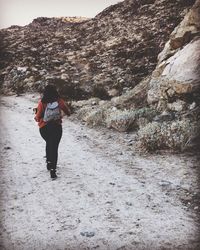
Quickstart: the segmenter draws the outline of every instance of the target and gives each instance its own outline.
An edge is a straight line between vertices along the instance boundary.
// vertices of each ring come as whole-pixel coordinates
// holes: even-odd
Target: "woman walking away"
[[[58,158],[58,148],[62,135],[62,122],[61,109],[66,115],[70,116],[70,109],[65,103],[63,99],[61,99],[54,85],[47,85],[44,90],[42,99],[39,101],[36,114],[35,119],[38,123],[41,136],[46,142],[46,153],[47,169],[50,170],[50,175],[52,179],[57,178],[56,171],[57,162]]]

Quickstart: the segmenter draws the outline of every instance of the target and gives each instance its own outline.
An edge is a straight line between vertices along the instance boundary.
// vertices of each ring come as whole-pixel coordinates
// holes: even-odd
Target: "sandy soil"
[[[164,153],[157,155],[139,155],[134,149],[133,134],[121,134],[103,129],[98,130],[91,129],[66,117],[63,122],[63,135],[59,149],[58,180],[52,181],[46,168],[44,153],[45,144],[39,134],[37,125],[34,121],[32,109],[35,105],[37,97],[29,95],[18,97],[14,96],[2,97],[0,109],[1,115],[0,125],[1,141],[1,164],[0,187],[1,196],[0,217],[1,224],[0,231],[1,249],[12,250],[38,250],[49,249],[68,250],[97,249],[101,250],[158,249],[200,249],[198,238],[199,229],[198,218],[199,208],[197,204],[198,197],[198,166],[194,156],[178,155],[171,155]]]

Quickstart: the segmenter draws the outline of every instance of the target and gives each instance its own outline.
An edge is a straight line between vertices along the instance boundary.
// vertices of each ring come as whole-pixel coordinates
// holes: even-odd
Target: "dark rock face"
[[[73,99],[85,99],[92,96],[104,99],[109,99],[114,93],[117,95],[121,94],[124,88],[132,88],[147,76],[151,74],[157,63],[157,57],[163,48],[165,43],[169,38],[170,34],[183,18],[187,11],[193,4],[195,0],[179,0],[175,1],[169,0],[125,0],[125,1],[109,7],[92,19],[72,18],[49,18],[41,17],[36,19],[30,24],[24,27],[14,26],[0,31],[1,42],[0,47],[0,81],[2,90],[6,91],[11,89],[17,92],[42,89],[46,83],[54,82],[64,95]]]

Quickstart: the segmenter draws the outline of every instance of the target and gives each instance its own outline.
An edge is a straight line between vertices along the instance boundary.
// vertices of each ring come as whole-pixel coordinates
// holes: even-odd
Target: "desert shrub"
[[[141,118],[146,118],[146,119],[149,123],[157,113],[155,110],[148,108],[140,108],[142,109],[134,110],[123,110],[125,111],[118,110],[114,111],[116,112],[111,112],[106,121],[107,127],[116,129],[117,130],[121,132],[123,132],[137,129],[138,128],[139,128]]]
[[[138,134],[140,147],[141,147],[149,151],[152,151],[160,149],[171,149],[181,151],[185,150],[187,147],[191,138],[195,136],[196,126],[196,124],[192,124],[190,120],[188,119],[183,119],[185,120],[180,120],[168,122],[158,123],[160,122],[153,122],[148,124],[144,127],[139,130]]]
[[[100,98],[102,100],[109,100],[110,98],[109,94],[108,94],[106,89],[102,86],[96,85],[95,87],[94,85],[92,92],[92,96],[95,97]]]
[[[87,125],[94,127],[95,126],[105,126],[105,121],[107,117],[107,111],[106,109],[98,108],[94,110],[93,110],[89,113],[88,114],[86,120]]]
[[[113,128],[121,132],[127,131],[129,130],[131,126],[133,126],[135,119],[135,113],[134,111],[124,110],[126,111],[117,110],[112,112],[111,112],[106,121],[107,127],[109,128]]]
[[[81,103],[79,101],[79,105],[83,107],[78,109],[77,114],[77,118],[86,122],[88,125],[93,126],[105,126],[109,128],[113,128],[121,132],[135,130],[146,125],[147,123],[151,122],[153,118],[157,115],[157,111],[154,110],[147,107],[135,110],[134,109],[130,110],[120,110],[112,106],[111,102],[107,102],[102,105],[98,105],[98,101],[97,103],[96,101],[97,105],[91,106],[84,106],[88,103],[87,102]],[[97,100],[95,99],[91,99],[91,101],[93,100]]]
[[[86,106],[81,108],[77,111],[76,115],[79,120],[86,121],[89,113],[92,112],[92,107],[91,107]]]

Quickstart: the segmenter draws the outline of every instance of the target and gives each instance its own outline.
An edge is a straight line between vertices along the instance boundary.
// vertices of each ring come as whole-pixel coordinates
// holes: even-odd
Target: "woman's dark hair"
[[[53,85],[47,85],[44,90],[43,92],[42,103],[50,103],[55,101],[60,97],[57,90],[56,91],[56,87]]]

